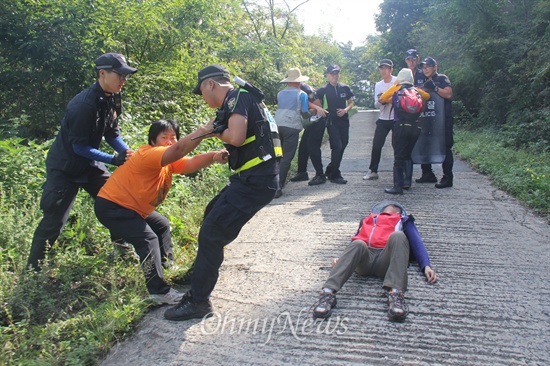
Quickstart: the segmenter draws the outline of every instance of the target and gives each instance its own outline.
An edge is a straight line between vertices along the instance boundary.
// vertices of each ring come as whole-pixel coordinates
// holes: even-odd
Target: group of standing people
[[[380,60],[379,69],[382,80],[375,84],[375,106],[380,109],[380,115],[376,123],[376,127],[371,154],[371,159],[368,172],[362,179],[369,180],[378,179],[378,169],[382,148],[388,134],[392,131],[392,144],[394,151],[394,165],[393,169],[394,185],[384,191],[393,194],[402,194],[404,189],[410,189],[412,182],[413,163],[411,154],[422,129],[422,121],[403,121],[395,112],[396,93],[403,88],[413,86],[421,95],[424,102],[431,98],[429,92],[444,98],[444,111],[437,111],[444,114],[445,159],[442,165],[443,175],[439,183],[430,164],[421,164],[422,176],[414,181],[418,183],[436,183],[435,188],[442,188],[453,187],[453,156],[452,152],[453,140],[453,119],[451,107],[452,91],[451,82],[447,76],[438,72],[438,66],[435,58],[427,57],[421,63],[418,52],[414,49],[408,49],[405,54],[405,61],[408,67],[401,70],[396,78],[393,74],[393,62],[388,59]]]
[[[353,94],[349,86],[339,82],[341,68],[337,65],[329,65],[324,72],[328,82],[315,91],[310,85],[303,83],[310,78],[303,76],[298,68],[290,68],[287,75],[280,83],[287,83],[287,87],[278,93],[278,108],[275,115],[275,119],[279,127],[284,155],[281,162],[280,187],[275,197],[279,198],[282,194],[282,188],[286,182],[288,171],[297,149],[300,131],[303,131],[298,150],[298,163],[297,174],[289,181],[309,181],[308,185],[312,186],[326,183],[327,179],[333,183],[346,185],[347,181],[342,177],[340,166],[345,149],[349,141],[349,112],[353,106]],[[328,131],[331,154],[330,162],[324,171],[321,156],[321,147],[325,130]],[[307,163],[310,158],[316,174],[310,181],[307,171]],[[302,121],[311,118],[312,123],[307,123],[304,129]]]

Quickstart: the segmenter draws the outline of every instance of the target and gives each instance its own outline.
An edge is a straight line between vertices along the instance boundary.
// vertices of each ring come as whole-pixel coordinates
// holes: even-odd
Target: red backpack
[[[412,86],[402,86],[393,96],[393,102],[392,106],[395,110],[395,112],[400,120],[412,122],[416,121],[419,117],[423,107],[423,103],[422,98],[420,94],[416,88]]]

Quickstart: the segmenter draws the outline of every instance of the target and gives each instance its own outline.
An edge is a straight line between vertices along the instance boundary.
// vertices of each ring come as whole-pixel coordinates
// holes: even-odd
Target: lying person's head
[[[393,213],[402,214],[402,210],[399,206],[392,204],[387,204],[389,205],[385,206],[382,212],[385,213]]]

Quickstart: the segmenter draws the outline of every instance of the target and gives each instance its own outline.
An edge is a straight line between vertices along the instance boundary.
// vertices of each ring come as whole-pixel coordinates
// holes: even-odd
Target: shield
[[[430,94],[431,98],[427,103],[427,109],[422,112],[419,118],[419,122],[422,130],[413,150],[411,156],[413,163],[418,164],[433,164],[442,163],[445,158],[445,130],[444,99],[431,90]]]

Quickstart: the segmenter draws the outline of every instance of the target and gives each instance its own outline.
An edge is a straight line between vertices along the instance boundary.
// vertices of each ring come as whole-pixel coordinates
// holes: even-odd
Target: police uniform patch
[[[236,98],[234,97],[230,99],[227,103],[227,105],[230,110],[234,108],[236,102]]]

